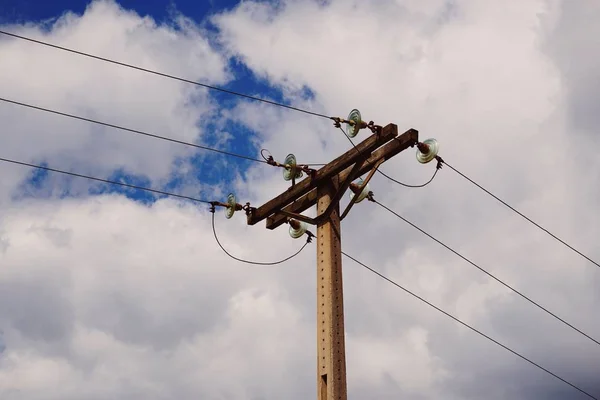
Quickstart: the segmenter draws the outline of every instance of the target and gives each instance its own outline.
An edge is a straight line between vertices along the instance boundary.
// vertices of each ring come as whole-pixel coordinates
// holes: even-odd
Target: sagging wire
[[[380,170],[376,171],[391,181],[402,186],[410,188],[421,188],[426,186],[432,182],[436,176],[439,170],[442,169],[444,162],[439,156],[436,156],[436,159],[437,163],[436,168],[432,176],[428,181],[423,184],[417,185],[412,185],[401,182],[389,176]]]
[[[223,252],[228,256],[236,261],[248,264],[254,265],[267,266],[271,266],[284,263],[295,257],[301,253],[309,243],[311,243],[314,236],[311,232],[307,231],[307,239],[303,246],[295,253],[290,256],[278,261],[272,262],[259,262],[247,260],[237,257],[229,253],[224,247],[219,240],[216,232],[215,223],[215,212],[216,206],[221,204],[215,202],[211,202],[210,212],[212,213],[212,228],[215,240]],[[249,209],[245,211],[248,212]]]

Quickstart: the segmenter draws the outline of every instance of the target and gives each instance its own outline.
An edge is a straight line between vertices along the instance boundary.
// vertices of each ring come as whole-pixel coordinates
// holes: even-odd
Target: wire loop
[[[214,206],[211,206],[210,211],[212,214],[212,228],[215,240],[221,249],[226,255],[235,260],[241,262],[254,265],[269,266],[281,264],[295,257],[302,252],[307,245],[312,242],[313,234],[307,231],[308,238],[304,244],[297,252],[290,256],[282,260],[273,262],[259,262],[251,261],[239,258],[234,256],[227,251],[220,242],[217,235],[215,227],[215,211]]]

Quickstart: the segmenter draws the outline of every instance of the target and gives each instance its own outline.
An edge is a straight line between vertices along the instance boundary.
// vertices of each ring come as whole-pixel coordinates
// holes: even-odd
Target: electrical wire
[[[54,172],[101,182],[135,189],[179,198],[207,204],[211,204],[211,202],[209,201],[187,196],[172,193],[135,185],[99,178],[89,176],[75,173],[37,165],[4,158],[0,158],[0,161],[34,168]]]
[[[395,179],[389,176],[380,170],[376,171],[378,172],[385,177],[391,181],[402,186],[410,188],[421,188],[426,186],[432,182],[441,168],[436,168],[432,176],[428,181],[423,184],[418,185],[414,185],[406,184]]]
[[[100,125],[133,133],[154,138],[184,145],[221,154],[251,161],[269,164],[263,153],[266,149],[261,150],[261,154],[263,160],[256,158],[200,145],[146,132],[96,120],[38,106],[0,97],[0,101],[19,106],[49,113],[65,117]],[[323,166],[327,164],[310,163],[312,164],[302,164],[309,166]]]
[[[421,301],[450,318],[476,333],[515,355],[534,366],[547,373],[566,384],[593,399],[598,400],[598,399],[589,393],[552,372],[526,357],[515,351],[484,333],[459,319],[451,314],[436,306],[430,302],[402,286],[396,282],[344,252],[342,250],[342,254],[366,269],[400,289]]]
[[[332,117],[315,112],[306,110],[269,100],[226,89],[219,87],[198,82],[153,70],[148,69],[107,58],[49,43],[2,30],[0,30],[0,34],[27,41],[87,57],[106,62],[167,78],[195,85],[209,89],[253,100],[315,116],[330,119]]]
[[[110,180],[88,176],[33,164],[8,159],[0,157],[0,161],[34,168],[68,175],[135,189],[146,191],[189,200],[212,205],[212,202],[196,198],[176,194],[135,185],[127,184]],[[567,381],[514,351],[451,315],[404,288],[398,284],[343,252],[341,253],[349,258],[403,290],[460,323],[465,326],[495,343],[560,380],[592,398],[598,400],[593,396]],[[212,214],[212,225],[215,238],[218,244],[225,253],[232,258],[241,262],[258,265],[273,265],[285,262],[296,256],[307,246],[310,241],[311,235],[300,249],[300,250],[291,256],[277,262],[267,263],[259,263],[241,259],[231,255],[224,248],[219,241],[216,233],[214,221],[214,211]]]
[[[79,116],[58,111],[12,100],[0,97],[0,101],[24,107],[58,115],[99,125],[121,130],[136,134],[154,138],[184,145],[221,154],[251,161],[263,163],[267,162],[260,159],[234,153],[196,144],[175,139],[150,133],[121,126],[100,121]]]
[[[251,261],[239,258],[232,255],[223,247],[218,238],[215,227],[215,217],[214,206],[211,210],[212,216],[212,228],[215,240],[224,253],[234,260],[245,263],[254,265],[269,266],[281,264],[295,257],[302,252],[307,245],[311,242],[312,235],[309,235],[306,242],[304,244],[297,252],[290,256],[282,260],[274,262],[259,262]]]
[[[210,89],[264,103],[323,118],[332,119],[329,116],[238,92],[210,85],[125,63],[23,36],[0,30],[0,34],[80,55],[121,66]],[[186,145],[235,157],[258,162],[266,162],[258,159],[194,144],[98,121],[1,98],[2,101],[89,122],[143,135]],[[0,158],[0,161],[27,166],[40,169],[136,189],[210,204],[208,201],[143,187],[69,172],[8,159]],[[506,284],[419,228],[380,203],[377,203],[453,252],[502,284],[567,325],[596,343],[600,343]],[[450,168],[534,225],[545,232],[564,245],[590,262],[600,267],[598,263],[574,248],[481,186],[450,165],[446,164]],[[430,305],[478,333],[576,389],[592,398],[596,399],[588,393],[487,336],[440,309],[428,303]],[[297,253],[281,261],[270,263],[258,263],[236,258],[230,254],[223,248],[218,240],[214,226],[214,212],[213,214],[213,231],[217,242],[223,251],[229,256],[239,261],[259,265],[275,265],[286,261],[298,255],[307,245],[308,240]],[[436,176],[438,170],[437,168],[431,179],[423,185],[410,185],[397,181],[381,171],[376,171],[397,184],[413,188],[423,187],[429,184]],[[371,270],[397,286],[420,299],[424,300],[376,272]],[[349,137],[345,135],[357,151],[357,148]],[[342,253],[367,268],[368,267],[347,255]],[[310,165],[325,165],[323,164],[306,164]]]
[[[173,193],[130,184],[84,175],[28,163],[4,158],[0,158],[0,161],[34,168],[87,179],[134,189],[180,198],[196,202],[213,205],[213,202],[205,200]],[[214,210],[212,213],[212,227],[215,238],[220,248],[230,257],[238,261],[250,264],[259,265],[274,265],[283,263],[295,257],[311,242],[313,235],[308,232],[307,242],[294,254],[280,261],[274,262],[254,262],[238,258],[232,255],[223,247],[218,239],[214,222]]]
[[[376,173],[377,172],[391,181],[402,186],[410,188],[421,188],[426,186],[432,182],[436,176],[438,171],[441,169],[441,163],[438,162],[438,165],[431,178],[427,182],[423,184],[415,185],[406,184],[397,180],[393,178],[381,171],[381,170],[377,169]],[[340,126],[339,128],[358,153],[361,154],[360,150],[358,148],[351,139],[346,133],[344,129]],[[367,161],[369,165],[370,163]]]
[[[381,203],[374,199],[373,202],[413,227],[462,259],[490,277],[527,301],[545,312],[551,316],[564,324],[573,330],[587,338],[599,346],[600,342],[569,323],[541,305],[519,291],[498,278],[458,252],[416,225]]]
[[[562,244],[577,254],[593,264],[598,267],[600,267],[600,264],[573,247],[528,217],[492,193],[481,185],[477,183],[473,180],[446,162],[444,164],[461,176],[480,189],[517,214]]]

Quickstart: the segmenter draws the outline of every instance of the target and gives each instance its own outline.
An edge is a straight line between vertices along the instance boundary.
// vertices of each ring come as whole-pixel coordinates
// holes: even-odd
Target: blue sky
[[[163,20],[167,15],[169,9],[174,5],[180,11],[186,15],[199,21],[203,20],[206,15],[236,6],[237,1],[229,0],[210,0],[202,1],[184,0],[178,1],[152,0],[136,1],[138,0],[123,0],[119,2],[124,8],[136,10],[139,14],[145,15],[149,15],[159,21]],[[66,10],[70,10],[77,13],[82,13],[89,1],[67,0],[39,1],[40,0],[2,0],[1,5],[2,17],[11,22],[31,21],[39,21],[54,17]]]
[[[150,16],[159,23],[168,20],[170,11],[174,8],[210,31],[216,29],[209,21],[210,16],[236,6],[237,2],[232,0],[206,1],[176,1],[155,0],[141,1],[125,0],[118,2],[123,8],[136,11],[141,16]],[[79,14],[83,13],[90,1],[62,0],[54,1],[2,0],[0,7],[0,23],[13,23],[34,22],[52,20],[69,11]],[[217,154],[212,154],[199,150],[199,154],[191,158],[191,163],[196,168],[195,175],[203,184],[214,185],[230,181],[238,173],[244,173],[253,162],[234,158],[228,158],[230,169],[216,168],[212,165],[216,157],[224,157]],[[263,79],[258,79],[241,61],[231,58],[228,63],[233,74],[233,80],[222,87],[235,91],[268,98],[272,100],[288,104],[280,90],[271,86]],[[235,137],[229,144],[227,150],[256,158],[260,149],[255,147],[248,139],[253,133],[243,126],[228,119],[222,128]],[[44,192],[38,190],[48,177],[48,173],[41,171],[32,171],[28,180],[23,186],[22,196],[44,196]],[[145,202],[153,202],[154,195],[130,189],[109,185],[89,193],[119,192],[130,198]],[[143,176],[131,176],[120,170],[115,170],[112,176],[102,178],[120,181],[135,185],[148,186],[151,182]],[[215,91],[209,94],[216,100],[222,109],[229,109],[239,103],[239,97]],[[216,146],[220,133],[219,129],[209,122],[203,140],[209,146]],[[160,189],[177,192],[182,177],[175,177]],[[306,87],[305,96],[312,97],[312,92]],[[67,188],[63,195],[70,195]],[[167,136],[169,133],[158,133]]]

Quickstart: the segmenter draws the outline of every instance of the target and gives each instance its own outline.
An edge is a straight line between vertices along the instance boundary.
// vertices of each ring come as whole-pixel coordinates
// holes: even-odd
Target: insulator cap
[[[351,190],[349,194],[351,200],[353,199],[356,194],[355,190],[357,193],[364,181],[361,177],[356,182],[351,184]],[[370,189],[370,187],[368,183],[367,183],[363,189],[358,195],[358,197],[356,201],[356,203],[358,203],[362,201],[368,196]]]
[[[347,118],[348,121],[354,122],[351,124],[347,122],[345,125],[346,129],[346,134],[351,138],[355,137],[358,133],[361,127],[362,123],[361,112],[357,109],[353,109],[350,113]]]
[[[292,219],[289,222],[290,226],[289,231],[290,236],[295,239],[299,238],[305,234],[308,228],[306,223]]]
[[[423,164],[427,163],[433,160],[438,155],[439,149],[439,144],[436,139],[427,139],[421,144],[417,145],[416,157],[418,161]]]
[[[291,178],[297,179],[303,177],[302,171],[297,168],[297,162],[296,158],[293,154],[289,154],[285,159],[284,163],[286,167],[283,170],[283,176],[284,180],[289,181],[293,179]]]

